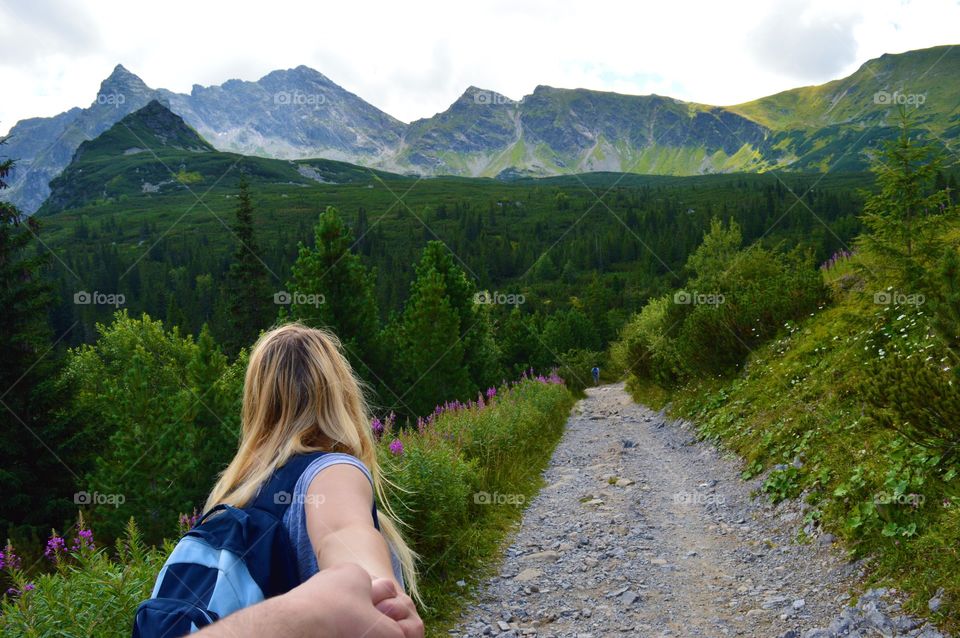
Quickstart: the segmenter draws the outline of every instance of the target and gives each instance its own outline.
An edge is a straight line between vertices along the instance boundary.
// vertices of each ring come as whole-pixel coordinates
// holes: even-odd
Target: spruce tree
[[[917,142],[911,134],[911,116],[901,109],[898,136],[884,145],[880,154],[871,167],[876,176],[877,191],[868,198],[864,206],[863,220],[869,231],[862,236],[861,245],[875,256],[874,270],[882,270],[884,275],[907,293],[931,292],[928,286],[928,260],[937,258],[942,253],[945,214],[950,208],[948,191],[935,188],[935,182],[943,163],[943,158],[932,145]]]
[[[362,262],[361,257],[352,251],[354,243],[352,235],[335,208],[329,206],[316,223],[314,247],[300,245],[298,258],[293,266],[288,288],[292,302],[288,312],[291,317],[313,327],[329,328],[339,337],[350,361],[359,374],[375,384],[377,377],[381,377],[377,345],[379,315],[374,288],[374,276]]]
[[[418,268],[419,274],[403,313],[399,339],[398,378],[403,381],[399,388],[394,388],[404,406],[413,412],[409,417],[426,416],[437,404],[450,400],[468,398],[474,389],[465,363],[465,344],[461,336],[460,318],[452,303],[443,274],[433,268]]]
[[[499,355],[493,335],[493,326],[482,305],[478,305],[476,296],[477,288],[457,264],[448,248],[441,241],[430,241],[425,248],[421,259],[416,268],[417,281],[413,287],[415,292],[420,280],[431,271],[436,271],[442,279],[451,308],[459,318],[460,335],[466,353],[465,363],[469,379],[475,388],[482,388],[501,380],[502,370],[499,364]]]
[[[228,351],[234,353],[243,347],[252,345],[261,330],[268,327],[274,314],[274,310],[268,279],[268,271],[262,259],[260,249],[255,237],[253,217],[254,213],[248,182],[242,177],[237,197],[236,218],[232,233],[237,243],[232,262],[226,275],[224,304],[227,310],[226,322],[228,327],[224,340]]]
[[[62,515],[64,502],[57,498],[69,491],[73,480],[72,469],[61,462],[63,438],[48,422],[49,413],[56,405],[52,381],[56,352],[52,350],[52,336],[46,315],[52,303],[51,287],[41,279],[40,273],[47,261],[45,252],[34,252],[33,241],[41,226],[31,217],[26,217],[13,205],[0,201],[0,307],[4,309],[0,319],[0,431],[4,445],[0,445],[0,483],[5,491],[0,503],[0,533],[7,532],[12,524],[48,524],[58,510]],[[0,190],[5,188],[14,163],[10,159],[0,162]]]

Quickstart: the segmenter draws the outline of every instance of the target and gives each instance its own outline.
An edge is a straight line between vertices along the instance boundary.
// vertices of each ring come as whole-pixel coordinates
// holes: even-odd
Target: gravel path
[[[723,457],[712,445],[697,441],[689,424],[671,421],[641,405],[634,404],[621,384],[591,389],[575,409],[545,476],[546,486],[530,504],[497,576],[482,584],[477,602],[468,608],[461,623],[450,634],[466,636],[653,636],[782,636],[786,638],[883,635],[938,636],[915,621],[887,615],[898,611],[896,592],[872,592],[867,609],[844,609],[849,591],[860,575],[858,566],[845,561],[826,535],[802,545],[795,540],[804,520],[800,502],[770,506],[765,499],[750,497],[758,482],[742,482],[736,459]],[[509,498],[489,506],[510,507]],[[875,634],[871,622],[884,627]]]

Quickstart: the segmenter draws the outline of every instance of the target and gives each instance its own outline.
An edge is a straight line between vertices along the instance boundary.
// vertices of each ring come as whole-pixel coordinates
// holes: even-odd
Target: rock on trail
[[[862,597],[857,606],[847,608],[850,589],[861,575],[859,565],[847,562],[825,534],[817,542],[797,543],[797,532],[803,525],[802,503],[789,501],[776,506],[750,496],[758,481],[742,482],[736,458],[723,456],[714,446],[697,440],[690,424],[673,421],[631,400],[622,384],[589,389],[587,398],[577,404],[545,475],[545,487],[530,505],[496,575],[481,585],[477,601],[467,608],[461,622],[449,633],[459,636],[540,636],[544,637],[659,636],[679,637],[768,636],[774,638],[826,638],[836,636],[941,636],[934,629],[900,614],[896,592],[875,590]]]

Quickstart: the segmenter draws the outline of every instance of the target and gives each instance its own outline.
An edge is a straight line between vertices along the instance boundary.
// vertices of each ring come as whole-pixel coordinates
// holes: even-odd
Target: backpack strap
[[[282,466],[275,471],[273,475],[264,485],[250,506],[268,511],[279,519],[283,517],[286,511],[292,504],[296,483],[312,462],[326,454],[326,452],[316,452],[312,453],[294,455]],[[380,531],[380,527],[375,498],[372,507],[372,518],[376,529]]]
[[[276,469],[271,477],[260,490],[250,506],[267,511],[281,519],[292,503],[296,484],[300,477],[314,460],[324,456],[327,452],[313,452],[315,453],[299,454],[292,457],[282,466]]]

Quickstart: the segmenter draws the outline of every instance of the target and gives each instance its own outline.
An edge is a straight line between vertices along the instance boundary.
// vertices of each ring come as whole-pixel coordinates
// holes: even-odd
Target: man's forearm
[[[267,600],[257,605],[240,610],[212,624],[194,635],[198,638],[262,638],[275,635],[287,638],[334,638],[335,634],[324,622],[322,614],[314,614],[298,600],[288,596],[282,595]]]

